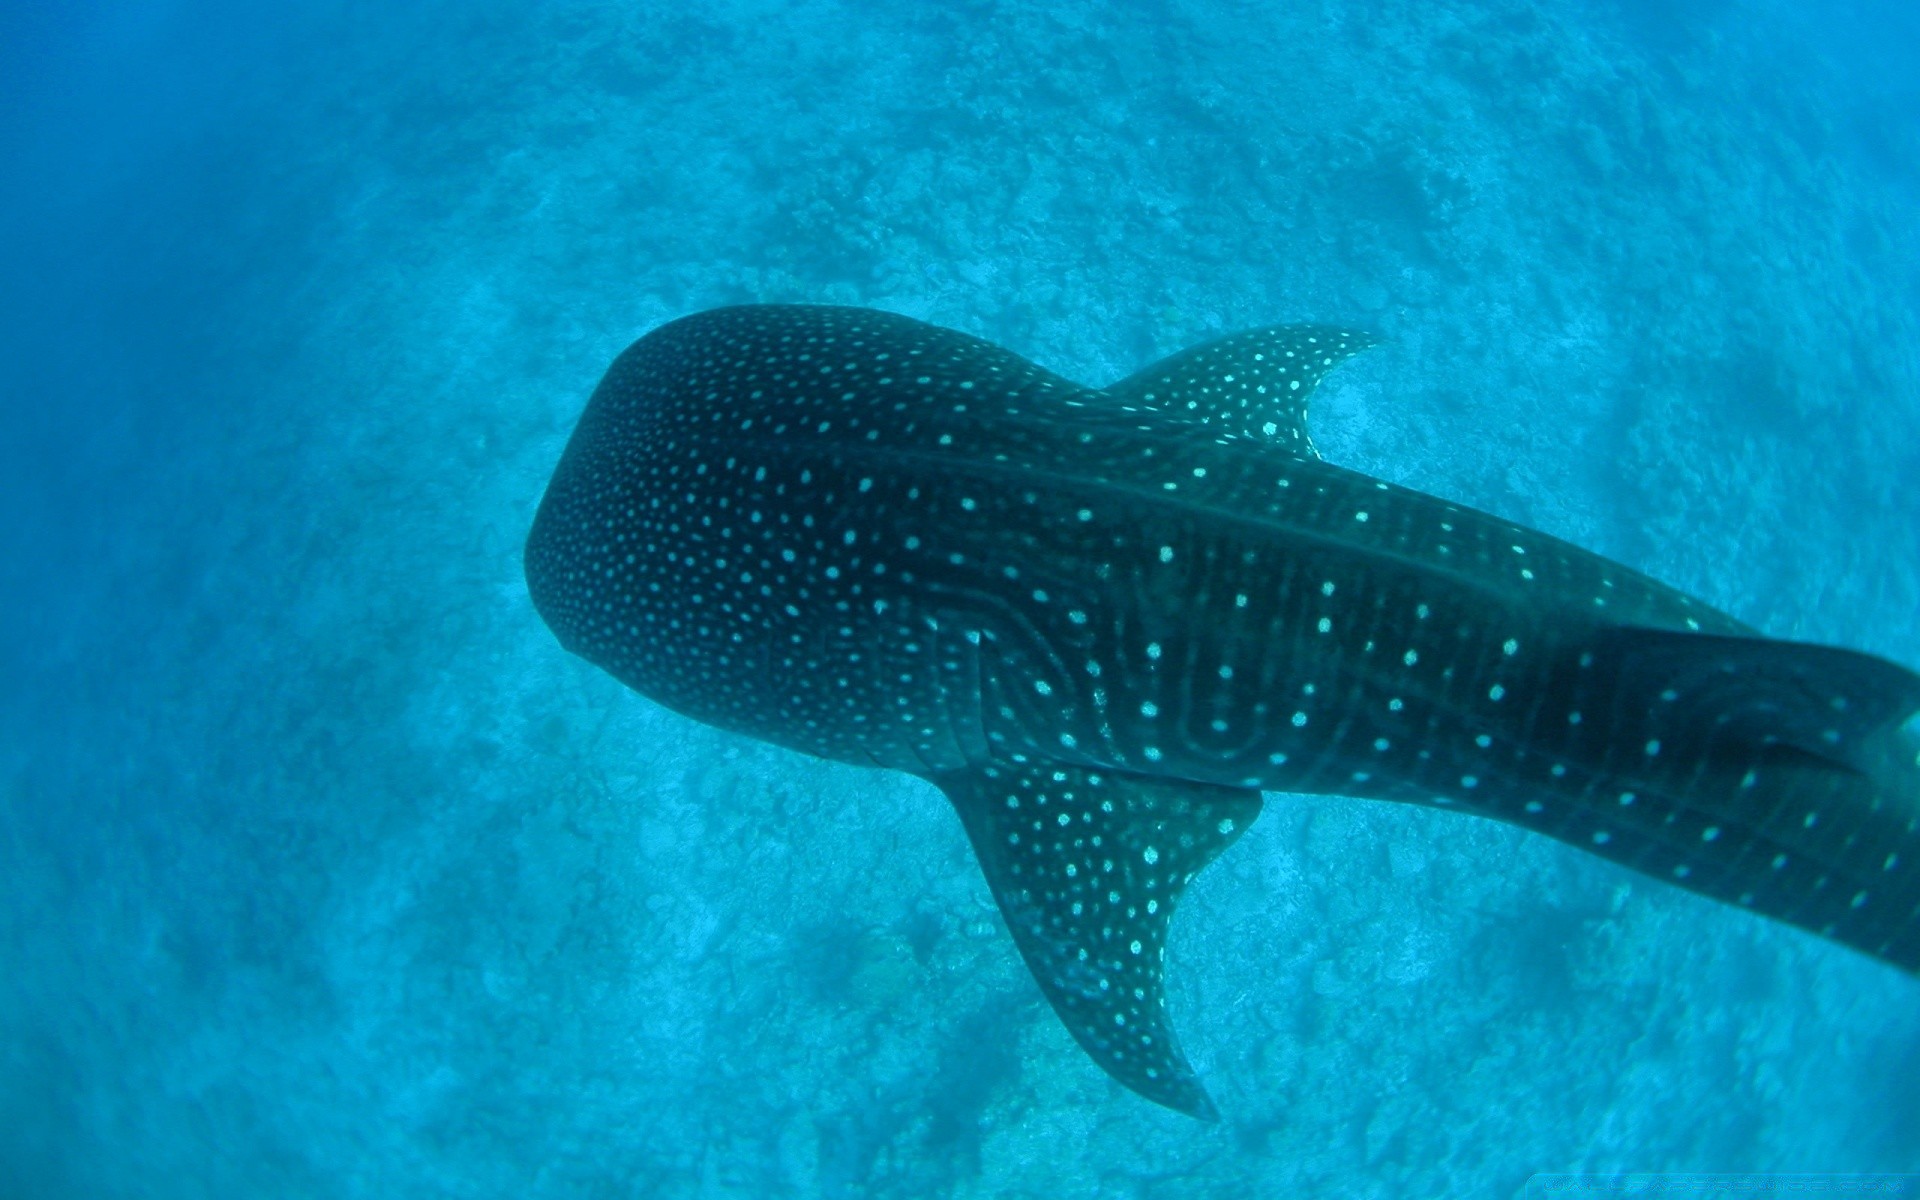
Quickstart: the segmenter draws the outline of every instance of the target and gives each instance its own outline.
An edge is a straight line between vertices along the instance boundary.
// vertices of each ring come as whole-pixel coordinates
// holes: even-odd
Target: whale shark
[[[1084,387],[982,339],[886,312],[833,306],[750,305],[700,312],[653,329],[617,357],[590,398],[538,506],[523,560],[532,601],[561,644],[649,698],[697,721],[820,757],[909,772],[950,799],[1020,954],[1064,1027],[1100,1068],[1146,1099],[1204,1120],[1219,1116],[1171,1028],[1162,984],[1168,932],[1184,888],[1257,819],[1265,792],[1333,794],[1443,807],[1517,825],[1676,886],[1809,930],[1913,974],[1920,963],[1920,675],[1850,649],[1778,641],[1644,574],[1532,529],[1323,461],[1307,432],[1307,402],[1317,382],[1374,340],[1361,331],[1314,325],[1258,328],[1186,350],[1106,387]]]

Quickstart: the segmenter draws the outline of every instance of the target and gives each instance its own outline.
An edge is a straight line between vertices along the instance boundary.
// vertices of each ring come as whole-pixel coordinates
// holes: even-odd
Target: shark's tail
[[[1583,757],[1597,768],[1591,806],[1625,835],[1589,848],[1687,888],[1811,930],[1914,973],[1920,969],[1920,676],[1887,661],[1842,649],[1785,642],[1618,627],[1603,631],[1578,663],[1568,663],[1559,683],[1594,719],[1585,723],[1594,738]]]

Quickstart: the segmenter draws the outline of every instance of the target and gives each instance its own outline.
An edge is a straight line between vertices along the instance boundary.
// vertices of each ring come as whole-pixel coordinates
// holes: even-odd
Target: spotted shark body
[[[1215,1113],[1170,1028],[1161,982],[1167,927],[1185,885],[1256,819],[1264,790],[1350,795],[1446,806],[1517,824],[1691,890],[1815,931],[1910,972],[1920,971],[1919,677],[1889,662],[1844,650],[1775,641],[1643,575],[1535,531],[1322,462],[1305,431],[1306,398],[1323,374],[1370,342],[1363,334],[1318,326],[1258,329],[1187,351],[1101,390],[1072,383],[988,342],[884,312],[832,307],[750,306],[704,312],[657,328],[621,354],[593,395],[543,499],[525,553],[532,600],[564,644],[656,701],[696,719],[818,756],[903,770],[935,783],[953,802],[1022,955],[1069,1032],[1105,1071],[1146,1098],[1201,1118]]]

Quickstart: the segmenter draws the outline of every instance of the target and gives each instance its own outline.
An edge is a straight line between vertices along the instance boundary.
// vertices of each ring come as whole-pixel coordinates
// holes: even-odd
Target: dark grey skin
[[[1167,926],[1185,884],[1254,820],[1264,790],[1338,794],[1442,805],[1521,825],[1682,887],[1807,928],[1910,972],[1920,971],[1920,741],[1906,725],[1920,708],[1920,676],[1851,651],[1775,641],[1634,571],[1527,528],[1324,463],[1305,433],[1306,396],[1366,336],[1317,326],[1255,330],[1185,352],[1105,389],[1085,389],[981,340],[890,314],[838,307],[752,306],[703,312],[656,329],[619,356],[591,400],[542,501],[525,553],[532,599],[563,644],[654,700],[697,720],[824,757],[903,770],[934,782],[952,799],[1024,958],[1071,1034],[1110,1075],[1150,1100],[1205,1119],[1216,1114],[1169,1027],[1160,978]]]

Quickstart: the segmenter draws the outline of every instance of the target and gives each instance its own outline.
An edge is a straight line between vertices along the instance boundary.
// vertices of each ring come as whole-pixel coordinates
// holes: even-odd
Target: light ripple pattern
[[[540,4],[163,1],[0,8],[0,855],[0,1194],[10,1197],[1515,1196],[1534,1172],[1920,1171],[1920,989],[1896,970],[1517,829],[1428,808],[1270,791],[1260,820],[1187,889],[1168,949],[1169,1010],[1223,1120],[1206,1125],[1145,1103],[1094,1069],[1041,1002],[944,798],[922,781],[798,755],[678,717],[555,649],[521,578],[521,543],[584,397],[622,346],[677,317],[733,303],[841,304],[890,311],[992,340],[1073,379],[1102,381],[1236,330],[1317,322],[1381,337],[1318,387],[1312,437],[1325,461],[1537,529],[1666,581],[1765,634],[1920,664],[1920,31],[1906,3],[1819,10],[1778,0],[1097,4],[571,0]]]

